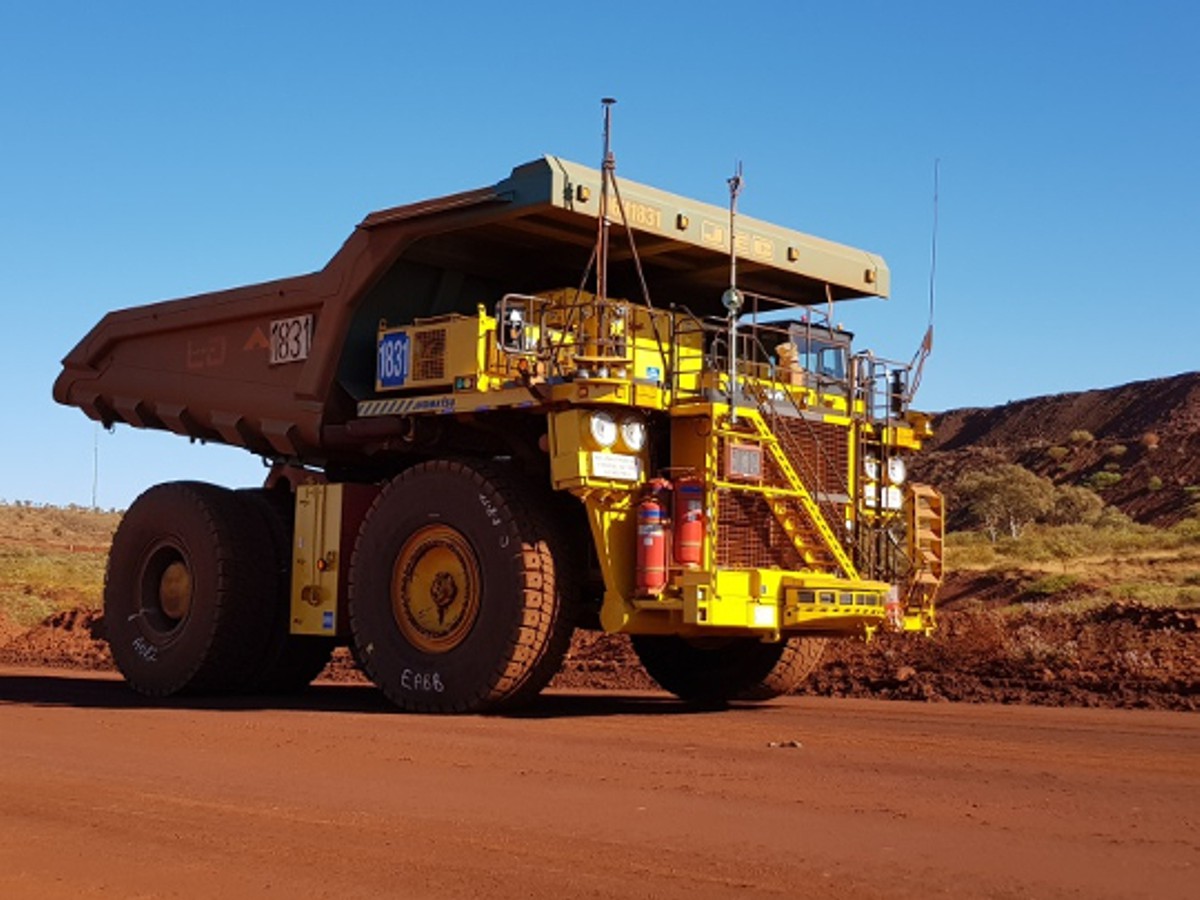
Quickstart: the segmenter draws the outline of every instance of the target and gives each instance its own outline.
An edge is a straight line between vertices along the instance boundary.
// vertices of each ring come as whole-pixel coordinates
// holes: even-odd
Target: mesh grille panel
[[[413,381],[441,380],[445,378],[446,329],[432,329],[431,330],[415,332],[414,339]]]
[[[772,513],[765,498],[755,493],[720,490],[718,494],[718,564],[723,567],[739,568],[744,567],[795,569],[803,568],[802,562],[792,543]]]
[[[849,430],[843,426],[794,418],[779,417],[773,425],[784,432],[781,436],[790,460],[803,480],[815,482],[806,485],[811,492],[842,493],[846,492],[849,454]]]
[[[794,498],[777,500],[788,510],[782,517],[789,520],[809,562],[804,559],[772,510],[771,503],[761,494],[735,489],[720,489],[717,499],[717,553],[719,565],[734,568],[763,568],[837,570],[837,564],[802,504]],[[829,495],[844,495],[847,491],[849,460],[849,430],[845,426],[777,415],[771,421],[783,452],[803,484],[821,507],[828,526],[840,537],[845,519],[845,504],[837,502]],[[788,481],[772,453],[763,447],[761,486],[769,488],[789,488]],[[717,461],[719,478],[726,478],[726,454],[723,447]],[[748,435],[743,442],[755,443]]]

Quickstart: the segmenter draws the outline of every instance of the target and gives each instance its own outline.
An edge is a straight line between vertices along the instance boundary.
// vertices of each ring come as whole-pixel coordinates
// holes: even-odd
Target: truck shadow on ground
[[[158,699],[137,694],[119,680],[71,673],[0,672],[0,705],[102,709],[170,709],[215,711],[290,710],[338,713],[365,713],[402,716],[407,714],[397,709],[372,685],[318,683],[297,694],[288,696],[260,695],[182,696]],[[665,694],[551,691],[538,697],[529,705],[510,712],[491,714],[498,718],[529,718],[544,719],[642,715],[692,715],[719,712],[729,707],[698,706],[685,703]]]

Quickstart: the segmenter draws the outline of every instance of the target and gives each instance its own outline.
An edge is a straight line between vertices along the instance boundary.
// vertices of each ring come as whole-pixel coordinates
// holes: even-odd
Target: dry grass
[[[1098,528],[1083,526],[1031,526],[1020,539],[990,542],[982,534],[954,533],[948,539],[947,565],[950,570],[997,573],[1021,583],[1022,609],[1033,603],[1053,604],[1060,613],[1080,614],[1116,601],[1163,607],[1200,608],[1200,528],[1191,520],[1167,530],[1135,525]]]
[[[1166,531],[1133,524],[1107,528],[1030,526],[1020,539],[990,543],[982,534],[952,533],[948,539],[947,564],[951,571],[997,572],[1020,583],[1022,600],[1017,609],[1039,608],[1077,616],[1116,601],[1185,608],[1200,608],[1200,522],[1192,519]],[[60,609],[100,607],[107,548],[121,516],[116,512],[0,503],[0,618],[27,628]]]
[[[100,605],[107,549],[120,517],[119,513],[94,511],[81,508],[35,507],[22,504],[0,504],[0,618],[27,628],[59,610],[81,607],[95,608]]]

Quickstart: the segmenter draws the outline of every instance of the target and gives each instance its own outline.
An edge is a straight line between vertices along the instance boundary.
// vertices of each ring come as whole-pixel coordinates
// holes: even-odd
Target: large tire
[[[273,576],[271,590],[258,599],[269,623],[257,670],[244,687],[246,693],[287,694],[299,692],[309,685],[328,664],[336,644],[335,639],[313,635],[294,635],[290,633],[290,605],[294,499],[286,490],[248,489],[237,492],[239,499],[246,505],[247,516],[256,517],[262,533],[269,539],[269,545],[264,545],[263,563],[269,567]]]
[[[664,689],[687,701],[706,704],[719,704],[734,700],[761,701],[789,693],[815,669],[824,651],[826,642],[824,638],[800,637],[777,643],[765,643],[752,638],[708,639],[692,641],[676,636],[633,635],[632,644],[647,673]]]
[[[350,622],[360,664],[391,701],[408,711],[450,713],[490,711],[516,706],[534,697],[558,670],[574,626],[574,599],[567,585],[565,558],[536,490],[521,484],[500,466],[473,462],[433,461],[409,469],[383,488],[363,522],[352,559],[349,596]]]
[[[254,675],[259,663],[258,650],[266,640],[269,624],[259,600],[274,588],[273,573],[260,563],[266,535],[246,516],[242,505],[231,491],[207,484],[181,482],[158,485],[141,494],[125,514],[115,534],[110,551],[104,593],[104,624],[115,663],[130,685],[141,694],[158,697],[182,692],[224,692],[241,689]]]

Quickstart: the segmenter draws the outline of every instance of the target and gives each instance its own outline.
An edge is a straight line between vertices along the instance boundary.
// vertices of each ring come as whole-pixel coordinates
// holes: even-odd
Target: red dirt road
[[[1021,898],[1195,897],[1200,876],[1200,718],[1196,714],[789,698],[762,707],[696,713],[659,694],[551,693],[524,717],[440,718],[392,714],[369,686],[324,684],[289,702],[238,700],[161,705],[133,696],[114,676],[32,669],[0,669],[0,897],[468,897],[507,898],[646,897]]]

